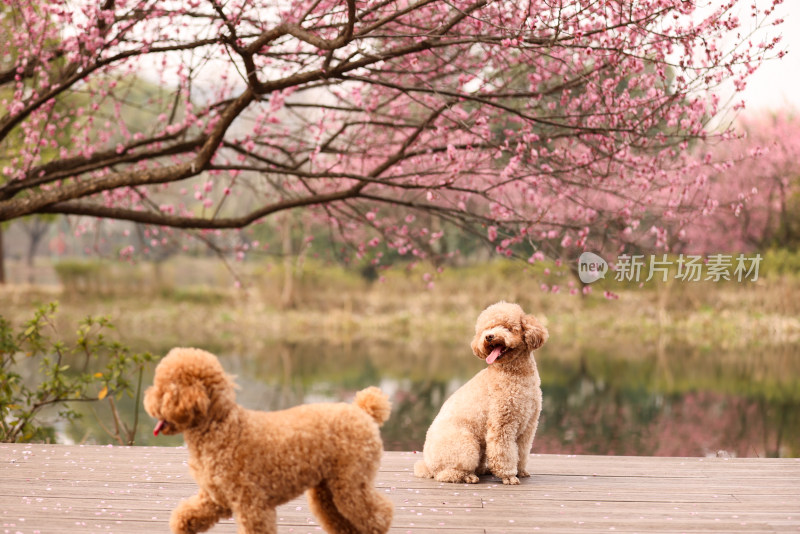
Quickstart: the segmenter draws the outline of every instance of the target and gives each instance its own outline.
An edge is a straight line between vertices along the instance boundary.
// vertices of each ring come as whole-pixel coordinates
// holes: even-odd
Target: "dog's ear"
[[[157,412],[160,401],[160,396],[155,386],[150,386],[145,390],[143,405],[144,403],[145,411],[152,417],[156,417]]]
[[[549,334],[546,328],[531,315],[525,315],[522,320],[522,324],[524,332],[524,339],[530,350],[535,350],[542,346],[547,341]]]
[[[475,356],[481,358],[485,357],[485,354],[483,354],[483,346],[482,337],[480,333],[476,333],[471,342],[471,348]]]
[[[179,426],[190,426],[196,421],[203,418],[207,415],[210,404],[210,399],[203,384],[198,381],[192,384],[181,386],[170,384],[163,397],[162,404],[162,413],[165,419]]]

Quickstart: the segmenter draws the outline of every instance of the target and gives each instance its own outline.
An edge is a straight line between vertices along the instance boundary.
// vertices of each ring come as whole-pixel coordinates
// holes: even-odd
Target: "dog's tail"
[[[360,391],[355,396],[354,404],[371,416],[378,425],[382,425],[389,418],[391,411],[391,404],[387,395],[378,388],[373,386]]]

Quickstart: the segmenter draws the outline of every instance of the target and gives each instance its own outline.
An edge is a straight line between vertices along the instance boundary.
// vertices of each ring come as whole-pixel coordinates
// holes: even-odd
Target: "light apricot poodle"
[[[533,353],[548,339],[548,331],[533,316],[525,314],[519,305],[500,301],[479,314],[471,346],[474,354],[485,360],[488,365],[447,399],[428,430],[423,450],[423,460],[416,463],[414,470],[416,477],[433,478],[442,482],[478,483],[478,475],[491,472],[506,484],[519,484],[519,477],[529,476],[526,466],[541,411],[542,396],[539,376]]]
[[[374,482],[383,452],[379,426],[388,419],[391,408],[387,396],[374,387],[358,392],[354,404],[336,403],[303,405],[283,411],[265,412],[247,410],[235,403],[235,384],[214,355],[199,349],[174,348],[157,365],[153,386],[147,389],[144,401],[146,411],[158,421],[154,433],[183,434],[189,450],[189,468],[199,487],[197,494],[179,504],[171,516],[170,527],[174,533],[193,533],[207,530],[222,518],[234,516],[240,533],[277,533],[275,507],[300,495],[305,490],[313,512],[327,532],[355,534],[369,533],[382,534],[388,531],[393,513],[392,503],[374,489]]]

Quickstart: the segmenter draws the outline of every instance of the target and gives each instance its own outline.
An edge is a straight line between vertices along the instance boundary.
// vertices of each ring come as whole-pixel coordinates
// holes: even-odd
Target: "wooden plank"
[[[376,486],[396,504],[392,533],[430,533],[444,531],[468,534],[558,532],[709,532],[800,532],[800,459],[732,459],[620,457],[533,455],[529,463],[534,475],[517,486],[504,486],[494,477],[484,477],[478,485],[440,483],[413,477],[413,464],[422,456],[411,452],[385,453]],[[20,533],[101,532],[123,534],[146,531],[167,532],[170,512],[182,500],[197,490],[188,472],[186,448],[70,446],[0,444],[0,532]],[[302,495],[278,509],[280,533],[321,532]],[[234,533],[237,527],[229,519],[214,527],[211,533]]]

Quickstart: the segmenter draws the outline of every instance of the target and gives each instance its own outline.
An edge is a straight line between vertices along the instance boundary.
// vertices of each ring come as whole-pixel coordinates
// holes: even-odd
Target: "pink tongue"
[[[154,436],[158,436],[159,432],[163,429],[166,424],[167,423],[163,420],[159,420],[157,424],[154,429],[153,434]]]
[[[500,355],[502,351],[502,348],[498,346],[494,348],[489,356],[487,356],[486,361],[487,364],[492,364]]]

